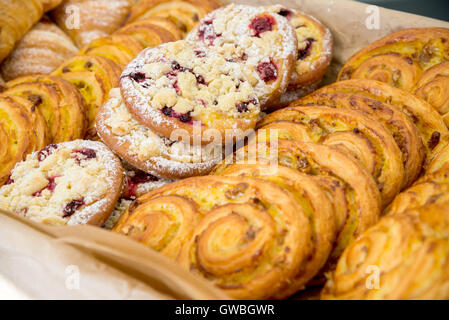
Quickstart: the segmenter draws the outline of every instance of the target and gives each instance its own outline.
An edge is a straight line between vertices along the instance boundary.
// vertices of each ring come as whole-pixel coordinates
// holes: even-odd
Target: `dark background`
[[[358,1],[372,4],[384,7],[386,8],[404,11],[416,14],[430,17],[442,20],[449,21],[449,0],[358,0]]]

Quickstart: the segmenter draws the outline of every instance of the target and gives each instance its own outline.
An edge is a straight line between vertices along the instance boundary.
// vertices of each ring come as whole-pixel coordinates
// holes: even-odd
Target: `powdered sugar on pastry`
[[[100,142],[78,140],[54,145],[49,145],[41,151],[28,155],[26,160],[16,165],[8,182],[0,190],[0,207],[35,221],[53,225],[73,225],[91,223],[97,223],[102,224],[112,210],[120,194],[123,178],[123,170],[120,162],[106,146]]]

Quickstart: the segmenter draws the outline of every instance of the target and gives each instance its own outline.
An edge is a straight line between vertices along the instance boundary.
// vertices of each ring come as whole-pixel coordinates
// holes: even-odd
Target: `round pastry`
[[[140,42],[140,43],[144,48],[157,46],[163,43],[175,41],[180,40],[180,38],[174,37],[172,33],[161,27],[153,23],[152,19],[137,21],[129,24],[118,30],[115,34],[124,35],[129,35]]]
[[[272,297],[288,284],[291,277],[295,276],[312,252],[310,223],[303,208],[289,191],[267,181],[243,177],[208,176],[191,178],[167,185],[137,199],[129,211],[131,217],[136,213],[147,215],[147,222],[156,220],[154,224],[146,223],[146,235],[155,234],[148,239],[157,245],[166,243],[165,247],[172,243],[183,242],[182,249],[178,257],[180,245],[176,246],[172,256],[177,256],[179,263],[193,273],[204,277],[223,290],[230,296],[237,299],[260,299]],[[191,220],[183,219],[182,214],[191,216],[195,214],[202,218],[196,226],[180,224]],[[168,233],[170,225],[164,221],[180,221],[174,232]],[[184,234],[179,238],[181,227],[191,229],[191,236]],[[171,202],[176,202],[177,211],[161,206]],[[142,223],[135,234],[142,233]],[[177,213],[177,218],[166,219]]]
[[[395,141],[401,151],[404,169],[404,173],[405,179],[402,188],[410,186],[419,176],[422,170],[422,166],[425,158],[426,152],[418,130],[411,118],[406,115],[399,108],[389,104],[383,103],[378,100],[359,95],[344,93],[331,93],[321,92],[319,93],[310,95],[292,103],[290,107],[301,106],[327,106],[332,108],[356,110],[365,114],[383,124],[389,130]]]
[[[15,213],[35,221],[53,225],[66,225],[89,224],[101,226],[113,210],[121,192],[123,180],[123,169],[120,161],[106,146],[99,142],[77,140],[58,144],[51,144],[40,151],[28,155],[25,161],[18,163],[13,170],[8,182],[0,190],[0,208]]]
[[[86,108],[85,102],[77,88],[67,81],[58,77],[43,75],[37,75],[18,78],[5,84],[6,90],[4,93],[23,97],[35,104],[35,108],[39,108],[47,123],[47,127],[50,128],[52,134],[51,138],[54,143],[78,139],[84,137],[86,122],[85,120]]]
[[[32,123],[26,111],[12,99],[6,96],[0,96],[0,138],[2,142],[0,145],[0,152],[1,156],[0,161],[0,186],[4,184],[8,179],[9,175],[15,164],[23,159],[31,144],[31,138],[30,131],[32,128]]]
[[[213,147],[197,145],[192,146],[187,142],[171,140],[156,133],[150,129],[142,125],[133,118],[124,104],[120,92],[119,88],[110,91],[110,100],[101,107],[97,117],[97,123],[96,127],[99,135],[103,141],[121,157],[129,163],[139,169],[156,176],[169,179],[178,179],[198,175],[203,175],[208,173],[215,165],[221,161],[223,157],[221,148],[219,149]]]
[[[243,5],[235,5],[231,4],[207,15],[196,28],[189,33],[185,40],[213,48],[228,59],[236,61],[242,65],[243,71],[254,88],[262,106],[266,107],[277,100],[287,88],[292,72],[292,67],[297,57],[297,40],[293,27],[288,23],[287,19],[266,9]]]
[[[82,55],[77,55],[66,61],[57,69],[52,74],[60,77],[68,81],[77,87],[86,102],[87,108],[87,114],[88,124],[86,138],[93,139],[96,137],[95,120],[98,110],[107,100],[109,91],[119,85],[119,81],[121,70],[119,66],[111,60],[100,56]]]
[[[207,13],[221,7],[217,0],[184,0],[180,1],[166,0],[140,0],[137,4],[133,6],[127,20],[127,23],[154,17],[160,17],[169,19],[175,23],[176,25],[184,34],[191,30]]]
[[[298,41],[298,53],[297,60],[294,64],[293,70],[289,85],[289,90],[301,88],[319,83],[322,79],[328,68],[331,62],[333,53],[333,38],[329,29],[325,27],[322,23],[315,18],[304,13],[296,11],[292,9],[288,9],[280,5],[275,5],[266,8],[271,12],[274,12],[286,18],[293,27]]]
[[[332,249],[337,233],[337,220],[334,213],[331,200],[321,188],[320,185],[314,177],[301,173],[296,170],[281,166],[273,167],[261,164],[247,165],[234,164],[226,168],[221,174],[225,176],[235,176],[256,178],[272,182],[289,191],[294,195],[302,206],[309,220],[310,225],[312,244],[312,252],[309,257],[308,262],[299,268],[295,276],[286,287],[280,290],[275,296],[276,299],[281,299],[289,296],[304,288],[307,283],[319,272],[326,262]]]
[[[427,165],[439,151],[444,147],[448,140],[449,132],[442,118],[434,108],[422,100],[407,92],[378,81],[372,80],[356,80],[340,81],[320,89],[312,94],[312,96],[318,96],[324,93],[328,94],[341,93],[360,95],[380,101],[397,107],[408,116],[410,117],[418,129],[427,152]]]
[[[334,202],[342,206],[337,212],[339,216],[337,225],[341,227],[326,269],[330,269],[345,247],[358,235],[376,222],[381,213],[381,201],[380,194],[372,177],[361,165],[358,161],[346,155],[334,147],[313,143],[308,143],[268,137],[265,141],[249,144],[228,158],[214,170],[214,174],[220,174],[232,163],[242,164],[249,163],[258,163],[285,166],[316,177],[329,195],[336,195]],[[340,187],[344,188],[345,200],[341,202],[341,191]]]
[[[413,89],[422,72],[435,65],[449,59],[449,44],[447,40],[449,37],[449,29],[443,28],[416,28],[400,30],[376,41],[363,49],[351,57],[342,68],[338,77],[339,80],[358,79],[369,79],[376,80],[388,83],[393,86],[409,91]]]
[[[434,158],[432,162],[429,165],[428,169],[426,173],[433,173],[449,165],[449,144],[447,144]]]
[[[365,232],[346,249],[339,261],[336,270],[328,275],[329,279],[321,295],[321,299],[348,299],[363,300],[367,299],[384,300],[449,299],[449,245],[447,227],[449,220],[447,206],[428,205],[402,214],[386,216],[377,224]]]
[[[399,192],[404,182],[404,170],[401,153],[392,136],[386,128],[375,120],[357,111],[331,108],[319,106],[309,107],[296,106],[283,109],[266,116],[258,125],[258,129],[265,129],[266,124],[275,124],[280,121],[278,128],[271,126],[271,130],[284,129],[283,122],[289,122],[301,127],[308,133],[308,138],[299,141],[310,141],[332,146],[353,157],[363,165],[376,181],[383,200],[383,204],[387,206]]]
[[[434,66],[425,71],[417,83],[415,89],[414,94],[420,98],[426,101],[438,110],[443,116],[445,123],[449,128],[449,60]]]
[[[209,128],[221,134],[221,139],[218,143],[224,142],[228,136],[241,138],[245,131],[254,128],[260,112],[260,106],[253,89],[241,71],[238,63],[230,61],[213,51],[195,47],[184,41],[167,43],[155,48],[148,48],[129,64],[123,73],[121,79],[121,90],[128,109],[139,122],[166,137],[171,137],[172,133],[177,129],[185,130],[194,140],[204,144],[212,142]],[[194,132],[194,125],[199,122],[202,130],[200,134]]]
[[[123,69],[138,53],[144,49],[140,42],[129,35],[112,35],[112,36],[97,39],[91,42],[80,50],[79,54],[84,55],[92,55],[101,56],[109,59],[113,61],[117,64]]]

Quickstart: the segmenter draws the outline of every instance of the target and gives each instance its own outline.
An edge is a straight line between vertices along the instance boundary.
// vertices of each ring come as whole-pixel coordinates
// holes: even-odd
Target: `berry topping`
[[[4,184],[5,185],[9,185],[15,182],[14,181],[13,178],[12,180],[10,176],[8,179]]]
[[[253,19],[250,24],[250,27],[254,32],[253,36],[260,37],[260,33],[261,34],[265,32],[271,31],[273,26],[276,22],[274,18],[270,15],[265,14],[265,15],[260,16]]]
[[[201,75],[195,75],[197,83],[197,84],[208,85],[203,76]]]
[[[298,60],[302,60],[306,58],[310,55],[313,43],[314,41],[315,43],[315,39],[311,38],[308,38],[305,40],[306,44],[305,48],[299,50],[298,53]]]
[[[69,202],[66,206],[63,211],[63,218],[66,218],[72,216],[79,208],[85,204],[84,199],[79,199],[81,200],[73,200]]]
[[[186,122],[185,123],[192,121],[191,120],[190,112],[183,114],[179,116],[179,120],[182,122]]]
[[[57,149],[59,147],[55,144],[51,144],[45,147],[45,148],[38,152],[38,161],[43,161],[49,156],[53,153],[53,151]]]
[[[162,113],[166,116],[171,117],[173,112],[172,108],[170,108],[166,106],[162,108]]]
[[[294,13],[290,10],[285,8],[283,8],[279,10],[278,14],[288,19],[290,19],[293,14]]]
[[[61,176],[53,176],[48,178],[49,184],[44,188],[43,189],[32,194],[33,197],[39,197],[41,196],[43,191],[46,190],[48,190],[52,192],[55,190],[57,183],[56,185],[55,179]]]
[[[207,54],[203,51],[199,50],[196,50],[194,51],[196,56],[200,58],[207,56],[205,55]]]
[[[93,149],[87,148],[83,148],[81,149],[77,149],[72,151],[72,153],[76,153],[75,158],[78,164],[83,160],[88,160],[97,158],[96,157],[96,153]],[[82,157],[79,156],[82,155]]]
[[[278,75],[277,68],[273,61],[269,61],[271,62],[264,62],[258,65],[257,67],[257,71],[261,79],[266,82],[276,80]]]
[[[128,199],[133,199],[137,197],[137,192],[139,185],[150,182],[158,181],[158,178],[154,176],[141,171],[137,171],[139,172],[135,172],[135,175],[131,177],[132,176],[127,176],[125,182],[125,188],[123,192],[123,198]]]
[[[130,76],[130,78],[137,82],[144,82],[146,79],[146,77],[144,73],[138,72],[136,73],[132,73]]]
[[[191,114],[190,116],[191,111],[187,112],[188,113],[181,114],[177,113],[170,107],[164,106],[161,110],[164,115],[170,117],[176,118],[183,122],[188,123],[186,122],[191,122]]]
[[[237,107],[238,112],[243,113],[243,112],[247,112],[249,111],[248,106],[248,102],[243,102],[238,104],[237,103],[236,109]]]
[[[212,20],[207,20],[209,21],[204,21],[200,26],[198,30],[198,35],[200,39],[204,42],[208,41],[211,45],[213,42],[219,35],[216,34],[212,23]]]

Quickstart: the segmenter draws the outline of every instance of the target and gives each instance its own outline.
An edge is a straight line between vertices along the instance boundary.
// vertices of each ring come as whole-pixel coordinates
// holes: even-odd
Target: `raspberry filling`
[[[34,197],[39,197],[41,196],[43,191],[46,190],[48,190],[52,192],[55,190],[57,183],[56,185],[55,179],[61,176],[53,176],[48,178],[49,184],[41,190],[36,192],[31,195]]]
[[[134,73],[130,74],[130,78],[134,80],[136,82],[141,83],[139,82],[144,82],[146,79],[146,77],[144,73],[138,72],[136,73]]]
[[[177,113],[170,107],[165,106],[161,111],[166,116],[176,118],[180,120],[181,122],[188,123],[192,120],[190,115],[191,111],[187,112],[188,113],[181,114]]]
[[[80,199],[78,200],[73,200],[69,202],[66,206],[63,211],[63,218],[66,218],[71,216],[81,207],[85,204],[84,199]]]
[[[49,144],[49,145],[45,147],[45,148],[38,152],[38,156],[37,157],[39,162],[41,162],[43,161],[49,156],[53,153],[53,151],[57,149],[59,147],[55,144]]]
[[[4,184],[5,185],[9,185],[15,182],[14,181],[13,178],[12,180],[10,176],[8,179]]]
[[[133,177],[127,176],[125,180],[125,189],[124,189],[122,197],[126,199],[135,199],[137,196],[137,192],[139,185],[150,182],[153,182],[158,181],[158,178],[154,176],[141,171],[137,171]]]
[[[173,61],[171,64],[173,71],[167,72],[166,76],[171,79],[175,78],[180,72],[189,72],[193,74],[195,76],[197,84],[208,85],[203,76],[198,74],[194,73],[192,69],[181,66],[177,61]],[[176,80],[174,86],[177,92],[179,91],[179,87],[177,87],[177,82]]]
[[[305,40],[306,44],[305,48],[299,50],[298,53],[298,60],[302,60],[306,58],[310,55],[313,44],[315,41],[316,40],[312,38],[308,38]]]
[[[270,60],[270,62],[264,62],[258,65],[257,67],[257,71],[261,79],[266,82],[269,82],[277,79],[278,75],[277,67],[276,66],[274,62]]]
[[[279,10],[278,14],[288,19],[290,19],[292,17],[293,13],[292,11],[285,8],[283,8]]]
[[[277,24],[273,16],[265,14],[265,15],[260,16],[255,18],[251,21],[250,26],[249,26],[254,32],[253,36],[260,37],[260,33],[261,34],[265,32],[272,31],[273,25]]]
[[[254,105],[258,102],[253,99],[250,100],[245,102],[238,103],[236,106],[237,110],[239,113],[248,112],[249,110],[248,106],[250,105],[248,104],[254,104]]]
[[[81,149],[77,149],[72,151],[72,153],[75,153],[75,159],[78,164],[79,166],[82,160],[86,160],[95,159],[96,157],[96,153],[93,149],[87,148],[83,148]],[[81,154],[84,157],[80,157]]]
[[[200,26],[198,30],[198,37],[204,42],[208,42],[211,46],[213,42],[219,35],[216,34],[213,25],[212,20],[208,20],[203,22]]]

